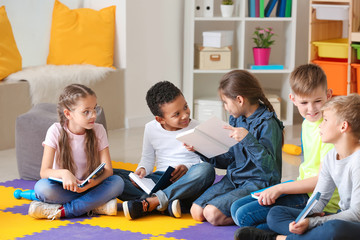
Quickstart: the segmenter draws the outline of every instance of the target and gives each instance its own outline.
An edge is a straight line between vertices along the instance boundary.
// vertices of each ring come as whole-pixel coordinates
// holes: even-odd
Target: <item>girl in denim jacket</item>
[[[266,97],[257,79],[250,73],[244,70],[233,70],[223,76],[218,90],[225,109],[230,115],[229,123],[231,126],[224,127],[231,130],[230,136],[239,142],[229,149],[227,153],[211,158],[207,158],[201,155],[202,160],[213,164],[215,168],[227,169],[226,175],[217,183],[208,188],[193,204],[191,208],[191,214],[194,219],[198,221],[207,221],[214,225],[229,225],[234,223],[231,216],[230,209],[232,203],[236,200],[248,195],[253,191],[267,187],[279,183],[281,179],[283,131],[283,124],[277,117],[271,104]],[[187,150],[196,151],[192,146],[187,146]]]

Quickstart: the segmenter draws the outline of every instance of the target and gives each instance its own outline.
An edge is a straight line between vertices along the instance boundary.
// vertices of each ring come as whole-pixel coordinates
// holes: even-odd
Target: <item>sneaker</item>
[[[61,213],[61,209],[59,209],[63,206],[59,204],[50,204],[38,201],[32,201],[29,208],[28,213],[28,215],[34,218],[41,219],[45,218],[53,220],[56,219],[60,219]]]
[[[149,209],[149,202],[145,199],[141,200],[132,200],[123,202],[123,204],[122,204],[125,217],[130,220],[138,218],[147,214]]]
[[[234,235],[234,239],[237,240],[276,240],[276,238],[277,234],[273,232],[263,230],[255,228],[256,227],[244,227],[237,229]]]
[[[180,201],[177,199],[174,200],[169,202],[168,207],[168,211],[169,215],[175,218],[180,218],[182,213],[181,210]]]
[[[93,215],[94,214],[103,215],[113,215],[113,216],[117,215],[117,201],[116,199],[112,199],[106,203],[92,210]]]

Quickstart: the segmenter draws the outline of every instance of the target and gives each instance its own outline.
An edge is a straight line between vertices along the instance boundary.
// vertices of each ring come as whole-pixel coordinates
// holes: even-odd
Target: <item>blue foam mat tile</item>
[[[124,239],[139,240],[149,238],[153,236],[149,234],[134,233],[129,231],[123,231],[115,229],[103,228],[96,226],[86,225],[88,224],[73,223],[75,224],[70,224],[66,226],[62,226],[58,228],[54,228],[50,230],[37,233],[32,234],[34,235],[29,235],[17,239],[28,240],[51,240],[66,239],[77,240],[100,239],[113,240]]]

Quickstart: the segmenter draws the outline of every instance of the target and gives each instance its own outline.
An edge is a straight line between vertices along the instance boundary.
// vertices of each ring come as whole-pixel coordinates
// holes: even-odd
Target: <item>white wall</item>
[[[183,0],[128,0],[126,8],[126,20],[127,24],[126,41],[127,49],[125,81],[125,123],[126,127],[133,127],[144,126],[145,123],[153,118],[146,104],[145,97],[147,90],[158,81],[167,80],[172,82],[180,88],[181,87],[182,71],[183,39],[183,11],[184,5]]]

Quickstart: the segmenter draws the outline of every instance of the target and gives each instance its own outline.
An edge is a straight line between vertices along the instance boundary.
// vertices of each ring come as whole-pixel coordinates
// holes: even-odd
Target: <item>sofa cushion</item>
[[[49,53],[47,61],[48,64],[62,65],[79,64],[91,64],[96,66],[109,67],[113,67],[114,44],[115,32],[115,6],[104,8],[98,11],[88,8],[70,9],[59,1],[55,0],[53,12],[51,29]]]
[[[0,35],[1,33],[0,42],[0,80],[4,79],[5,77],[14,72],[21,70],[22,66],[22,59],[19,51],[16,44],[13,33],[11,25],[6,13],[5,6],[0,6]]]

